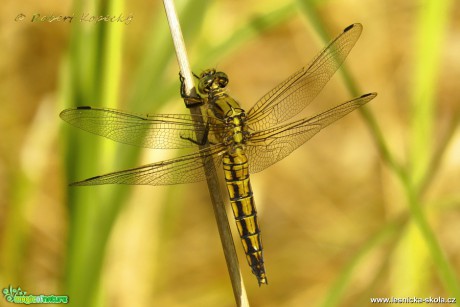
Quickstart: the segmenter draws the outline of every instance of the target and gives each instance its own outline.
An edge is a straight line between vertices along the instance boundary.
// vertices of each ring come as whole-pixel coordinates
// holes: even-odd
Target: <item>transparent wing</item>
[[[186,148],[195,147],[195,142],[201,142],[205,131],[219,133],[222,128],[219,124],[215,124],[209,123],[205,125],[200,123],[207,122],[207,118],[197,115],[176,114],[154,115],[139,115],[112,109],[108,109],[88,107],[80,107],[73,109],[67,109],[61,112],[60,117],[65,121],[81,129],[113,140],[122,143],[149,148],[164,149]],[[195,131],[198,135],[198,141],[196,136]],[[213,121],[215,123],[217,119]]]
[[[320,130],[373,99],[378,95],[375,93],[370,93],[349,101],[313,117],[299,120],[287,124],[253,133],[248,141],[246,150],[249,162],[249,169],[251,173],[256,173],[281,160],[307,141],[320,131]]]
[[[362,24],[353,24],[348,27],[314,58],[312,63],[298,71],[265,95],[247,112],[248,118],[248,125],[254,130],[262,130],[273,126],[293,117],[305,108],[317,95],[340,66],[343,62],[357,41],[362,31]]]
[[[221,152],[225,151],[225,147],[221,145],[216,145],[188,155],[177,158],[154,163],[135,168],[111,173],[90,178],[82,181],[77,182],[70,184],[73,186],[86,186],[91,185],[114,184],[139,185],[151,185],[156,186],[198,182],[206,179],[205,170],[205,165],[202,159],[213,159],[216,167],[221,164],[222,158]]]

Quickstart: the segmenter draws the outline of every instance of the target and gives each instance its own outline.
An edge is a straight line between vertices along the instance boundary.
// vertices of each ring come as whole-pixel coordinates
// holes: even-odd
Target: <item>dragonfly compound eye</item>
[[[214,78],[212,76],[206,75],[201,78],[199,84],[199,89],[201,92],[208,93],[210,92],[213,82]]]
[[[216,73],[215,69],[207,69],[203,71],[200,75],[200,79],[207,78],[208,78]]]
[[[223,72],[217,72],[215,76],[217,83],[220,88],[225,88],[227,85],[229,81],[228,76]]]
[[[220,78],[218,81],[219,87],[224,88],[226,87],[228,83],[228,79]]]

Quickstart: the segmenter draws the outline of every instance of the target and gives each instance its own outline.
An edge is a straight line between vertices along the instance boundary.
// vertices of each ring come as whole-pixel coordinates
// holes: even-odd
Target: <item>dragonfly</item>
[[[199,76],[195,75],[196,80],[197,97],[187,97],[184,92],[184,87],[182,78],[181,94],[186,102],[201,104],[201,115],[185,114],[135,114],[112,109],[84,106],[63,110],[59,116],[65,121],[85,131],[122,143],[154,149],[196,148],[192,153],[176,158],[153,163],[138,167],[97,176],[84,180],[72,183],[71,186],[87,186],[107,184],[146,185],[157,186],[198,182],[206,179],[206,171],[210,164],[204,161],[211,161],[222,166],[231,206],[247,261],[260,286],[268,283],[265,269],[261,233],[249,175],[264,170],[287,156],[327,126],[375,98],[377,93],[369,93],[348,101],[315,116],[284,123],[298,114],[312,102],[343,62],[357,41],[362,31],[362,24],[356,23],[347,27],[318,54],[310,64],[297,71],[261,98],[246,112],[234,98],[227,93],[229,78],[224,72],[208,69],[202,72]]]

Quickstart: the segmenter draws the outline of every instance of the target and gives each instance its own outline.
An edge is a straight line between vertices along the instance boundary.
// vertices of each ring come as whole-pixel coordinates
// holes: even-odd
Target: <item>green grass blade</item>
[[[439,74],[441,55],[445,34],[449,20],[449,14],[452,1],[449,0],[445,1],[425,1],[425,5],[421,6],[420,8],[414,52],[414,66],[413,83],[411,97],[411,139],[410,146],[411,150],[410,154],[411,176],[415,185],[419,185],[423,178],[427,170],[429,160],[432,153],[434,134],[433,132],[436,113],[436,93],[438,86],[437,82]]]
[[[425,248],[431,251],[431,255],[446,289],[453,295],[460,295],[460,289],[453,270],[443,252],[442,248],[429,224],[427,215],[421,208],[422,203],[416,199],[420,197],[420,191],[427,174],[429,175],[429,163],[433,154],[434,124],[436,113],[436,99],[437,83],[439,72],[441,52],[449,18],[450,7],[453,1],[426,1],[426,5],[421,6],[417,29],[416,42],[414,52],[414,69],[411,103],[410,176],[411,186],[406,185],[410,208],[414,219],[417,224],[425,242],[417,240],[419,233],[409,232],[406,240],[413,242],[419,242],[416,256],[410,253],[415,251],[408,245],[403,245],[406,250],[402,251],[400,260],[410,278],[405,284],[401,283],[398,288],[404,290],[404,285],[412,284],[420,287],[416,289],[410,289],[414,292],[422,294],[426,290],[420,280],[424,280],[423,271],[419,267],[426,267],[429,260],[428,256],[422,257]],[[408,266],[403,264],[409,262],[414,265]]]
[[[97,296],[106,243],[113,221],[122,198],[112,199],[112,206],[103,206],[115,190],[111,186],[106,189],[75,189],[69,188],[68,195],[70,213],[69,234],[69,243],[66,282],[66,290],[75,306],[90,306]],[[121,34],[124,26],[107,23],[86,24],[73,24],[69,55],[69,89],[66,100],[73,101],[71,105],[100,105],[115,107],[118,95],[117,89],[120,78],[120,64]],[[77,132],[72,131],[68,140],[67,157],[67,166],[68,178],[82,178],[100,167],[100,161],[110,161],[101,156],[102,148],[97,140]],[[92,7],[83,9],[83,2],[75,2],[75,11],[83,11],[88,10],[99,15],[115,14],[121,11],[122,5],[122,0],[93,3]],[[110,147],[109,151],[114,152],[114,147]]]

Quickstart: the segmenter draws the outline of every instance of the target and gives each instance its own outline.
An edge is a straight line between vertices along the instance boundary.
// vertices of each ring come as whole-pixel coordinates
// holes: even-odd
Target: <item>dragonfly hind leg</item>
[[[200,137],[197,133],[197,140],[187,137],[180,136],[181,139],[184,139],[189,141],[199,146],[201,146],[205,145],[208,141],[209,132],[210,128],[209,127],[209,123],[207,123],[202,137]],[[198,140],[199,139],[201,140]]]

